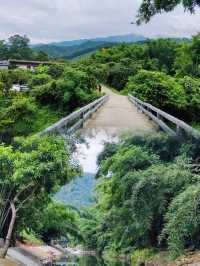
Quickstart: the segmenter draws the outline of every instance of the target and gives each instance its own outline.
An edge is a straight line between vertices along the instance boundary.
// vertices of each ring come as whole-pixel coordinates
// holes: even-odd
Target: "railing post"
[[[162,120],[162,117],[157,111],[156,115],[159,120]]]
[[[176,128],[176,135],[180,137],[183,137],[184,133],[184,131],[177,123]]]
[[[94,112],[95,112],[108,100],[108,96],[104,96],[99,99],[84,107],[79,110],[76,111],[52,125],[43,131],[38,133],[38,136],[42,136],[48,134],[55,133],[59,130],[70,132],[71,131],[75,131],[78,129],[76,128],[84,127],[85,122],[87,119],[87,118],[92,116]],[[75,124],[71,125],[73,121],[74,123]],[[89,110],[89,115],[88,113]]]
[[[84,110],[82,114],[81,112],[82,125],[83,128],[84,126]]]

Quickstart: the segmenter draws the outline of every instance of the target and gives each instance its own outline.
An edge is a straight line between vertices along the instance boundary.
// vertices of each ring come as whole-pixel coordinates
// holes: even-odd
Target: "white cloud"
[[[6,38],[10,35],[17,33],[27,35],[31,38],[32,42],[45,42],[94,37],[110,35],[126,34],[131,32],[151,37],[156,36],[189,36],[193,35],[199,31],[200,19],[200,14],[199,10],[195,15],[186,14],[180,6],[173,12],[156,16],[150,23],[139,27],[130,24],[135,18],[141,0],[52,0],[0,0],[0,38]]]

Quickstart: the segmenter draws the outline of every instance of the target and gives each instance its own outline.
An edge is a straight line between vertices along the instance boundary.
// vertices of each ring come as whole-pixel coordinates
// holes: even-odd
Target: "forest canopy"
[[[169,249],[171,256],[174,258],[183,254],[185,248],[199,248],[200,244],[198,236],[200,219],[199,214],[197,210],[199,202],[199,185],[200,175],[194,169],[196,160],[200,154],[198,149],[199,141],[193,143],[189,141],[182,142],[180,139],[157,134],[153,136],[135,136],[126,138],[122,138],[120,142],[116,144],[107,144],[104,151],[99,158],[99,171],[97,176],[99,180],[97,188],[97,200],[96,205],[89,211],[93,217],[93,223],[90,219],[84,221],[85,227],[85,231],[88,247],[95,246],[100,253],[109,252],[112,254],[131,254],[138,250],[151,248],[158,249]]]
[[[111,48],[103,49],[94,54],[88,59],[82,61],[83,67],[90,75],[116,89],[121,93],[126,95],[130,93],[140,99],[150,103],[159,108],[191,124],[199,122],[200,90],[200,86],[199,79],[200,75],[199,60],[200,35],[198,34],[191,39],[162,39],[148,40],[144,42],[135,44],[120,44]]]

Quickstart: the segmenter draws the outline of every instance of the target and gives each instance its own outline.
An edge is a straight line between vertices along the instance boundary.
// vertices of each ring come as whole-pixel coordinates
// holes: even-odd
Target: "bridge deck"
[[[99,128],[103,129],[112,128],[120,131],[124,130],[128,130],[136,132],[140,131],[152,131],[156,129],[155,124],[150,121],[145,115],[138,111],[136,107],[130,102],[126,96],[119,95],[113,92],[109,89],[103,85],[103,91],[107,94],[109,94],[109,98],[108,102],[104,104],[104,106],[85,124],[85,129],[95,129]]]

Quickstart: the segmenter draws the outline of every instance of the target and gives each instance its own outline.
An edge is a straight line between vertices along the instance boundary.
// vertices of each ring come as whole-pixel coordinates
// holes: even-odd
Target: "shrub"
[[[62,65],[56,64],[52,64],[54,65],[50,65],[47,72],[53,79],[57,79],[61,77],[64,71],[64,66]]]
[[[131,256],[131,265],[134,266],[139,266],[139,263],[144,263],[151,259],[155,256],[155,250],[151,249],[140,249],[142,250],[138,250],[134,251],[132,255]]]
[[[184,253],[184,249],[192,246],[198,248],[200,245],[200,236],[199,238],[200,230],[200,214],[199,210],[200,202],[200,188],[199,184],[190,186],[176,197],[174,199],[170,205],[169,209],[166,215],[166,224],[162,234],[162,239],[166,237],[169,247],[170,252],[172,257],[175,258],[183,254]]]
[[[4,108],[2,114],[0,111],[0,134],[1,138],[5,135],[6,138],[22,135],[27,135],[31,133],[33,129],[33,117],[36,111],[37,107],[33,99],[31,98],[21,97],[23,98],[15,98],[11,105],[5,109]]]
[[[185,107],[187,110],[189,117],[190,115],[190,120],[200,121],[199,115],[200,109],[200,80],[196,78],[188,77],[190,76],[185,76],[185,77],[179,80],[179,85],[180,83],[183,87],[186,97],[186,103]]]
[[[38,86],[39,85],[43,85],[51,81],[51,77],[47,74],[43,73],[42,74],[38,74],[34,75],[33,76],[30,81],[29,84],[30,87]]]
[[[198,194],[200,190],[198,184],[200,177],[195,174],[191,159],[187,155],[192,156],[194,161],[196,154],[196,150],[191,147],[196,145],[189,142],[183,143],[175,138],[161,135],[155,135],[147,137],[136,136],[123,139],[117,144],[108,144],[103,152],[100,156],[98,161],[100,165],[98,174],[99,182],[97,188],[97,204],[94,209],[97,213],[96,217],[98,217],[94,230],[92,230],[93,238],[96,242],[95,246],[101,251],[110,251],[119,254],[130,254],[134,250],[152,247],[157,248],[166,248],[169,244],[170,250],[177,254],[178,250],[180,255],[185,247],[198,246],[200,242],[199,236],[200,226],[198,207]],[[110,170],[113,175],[107,175]],[[177,197],[182,199],[177,201]],[[194,196],[196,200],[194,206]]]
[[[161,72],[154,72],[142,70],[137,73],[139,74],[129,78],[129,81],[125,90],[132,94],[141,100],[150,103],[155,106],[167,110],[181,109],[186,106],[186,102],[185,93],[183,88],[174,78],[167,75]]]

